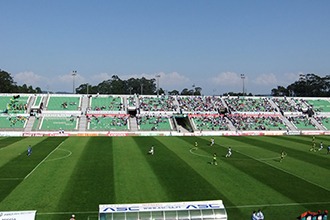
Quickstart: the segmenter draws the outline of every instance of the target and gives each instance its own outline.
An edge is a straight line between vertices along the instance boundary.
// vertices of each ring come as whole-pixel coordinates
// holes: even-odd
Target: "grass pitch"
[[[215,145],[210,147],[210,137],[80,137],[0,138],[0,211],[21,210],[37,210],[37,220],[51,220],[68,219],[73,212],[79,219],[97,219],[99,204],[128,203],[168,202],[222,199],[226,208],[230,220],[249,219],[253,210],[261,208],[267,219],[294,219],[301,213],[308,210],[315,211],[330,208],[330,154],[326,155],[326,149],[314,152],[309,151],[312,145],[312,136],[306,136],[250,137],[215,137]],[[330,136],[316,136],[317,148],[320,142],[324,143],[325,149],[330,143]],[[156,147],[154,156],[146,154],[152,144]],[[234,153],[229,159],[225,157],[229,145]],[[213,152],[217,154],[217,166],[211,164]],[[283,149],[288,155],[280,163],[280,154]],[[32,154],[29,158],[26,153],[28,145],[32,145]],[[199,143],[195,149],[195,141]]]

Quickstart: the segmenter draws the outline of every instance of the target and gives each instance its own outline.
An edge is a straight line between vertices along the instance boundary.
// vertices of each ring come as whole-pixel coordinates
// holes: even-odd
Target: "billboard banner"
[[[156,211],[154,210],[161,211],[166,211],[187,210],[191,210],[220,209],[224,209],[224,204],[223,206],[222,200],[213,200],[211,201],[200,201],[184,202],[162,203],[153,203],[131,204],[105,204],[99,205],[99,213],[107,213],[130,212],[139,212]]]
[[[36,211],[3,211],[5,212],[0,211],[0,220],[35,220]]]

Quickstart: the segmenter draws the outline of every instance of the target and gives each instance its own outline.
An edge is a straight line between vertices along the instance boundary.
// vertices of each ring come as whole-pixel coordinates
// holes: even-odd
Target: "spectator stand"
[[[136,110],[137,106],[138,106],[137,101],[138,99],[136,95],[129,95],[131,96],[127,96],[126,99],[126,105],[129,111],[130,110]]]
[[[48,112],[50,111],[53,113],[74,112],[75,110],[76,112],[80,112],[81,110],[81,95],[49,95],[47,101],[46,105],[46,109],[44,111]]]
[[[308,115],[300,114],[301,115],[296,115],[286,116],[289,121],[295,126],[297,130],[319,130],[318,126],[313,122],[313,118],[312,117],[308,117]]]
[[[173,129],[173,124],[171,123],[172,115],[164,114],[140,114],[136,116],[136,118],[139,132],[140,131],[172,131]]]
[[[1,114],[0,117],[0,130],[20,131],[23,131],[27,123],[29,116],[25,115],[21,115],[7,114],[8,115]]]
[[[68,131],[78,131],[78,127],[80,116],[80,115],[57,114],[56,114],[48,114],[41,116],[37,116],[32,129],[34,131],[57,131],[61,132]]]
[[[194,129],[196,132],[196,130],[201,132],[204,131],[228,131],[229,129],[229,123],[224,116],[225,115],[219,114],[189,114],[188,116],[190,119]]]
[[[121,96],[103,95],[93,95],[95,96],[90,96],[90,102],[89,106],[90,106],[88,113],[91,114],[96,114],[101,112],[104,113],[117,113],[121,112],[121,113],[125,112],[125,108],[124,104],[123,99]]]
[[[127,114],[88,114],[86,115],[87,119],[87,130],[92,131],[129,131],[130,127],[129,119],[129,115]]]
[[[156,113],[164,113],[162,114],[177,112],[178,108],[179,107],[175,104],[175,100],[174,96],[160,95],[162,96],[139,96],[138,101],[139,99],[139,113],[143,114]]]
[[[251,112],[249,113],[262,112],[276,112],[276,106],[273,106],[268,97],[232,97],[228,96],[223,98],[231,113],[246,113]]]
[[[28,104],[31,98],[29,94],[1,94],[0,97],[0,113],[9,114],[27,114]]]
[[[322,115],[324,116],[314,116],[314,118],[318,123],[319,124],[324,128],[322,129],[329,130],[330,130],[330,116]]]
[[[271,99],[276,105],[279,109],[282,114],[284,114],[286,112],[290,112],[290,113],[294,112],[299,113],[297,112],[301,112],[292,97],[289,98],[285,97],[272,97]]]
[[[0,130],[19,131],[23,131],[28,121],[29,117],[29,115],[27,114],[29,102],[30,102],[31,98],[29,94],[1,94],[0,97]]]
[[[287,131],[288,127],[283,121],[281,115],[279,114],[271,113],[273,114],[265,113],[245,114],[241,114],[237,113],[235,114],[227,115],[228,119],[230,120],[237,130],[244,131],[249,131],[247,130],[256,131],[276,131],[280,130]]]
[[[305,98],[305,102],[311,107],[315,114],[316,113],[330,113],[330,105],[329,98],[317,98],[319,99],[311,98]]]
[[[180,111],[181,114],[198,113],[202,113],[200,114],[206,113],[215,114],[220,113],[220,109],[225,108],[225,106],[222,101],[220,96],[178,96],[177,99],[179,105]]]

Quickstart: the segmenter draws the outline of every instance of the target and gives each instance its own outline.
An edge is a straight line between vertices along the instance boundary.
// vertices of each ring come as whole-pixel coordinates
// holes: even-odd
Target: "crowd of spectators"
[[[178,107],[175,103],[175,98],[172,96],[160,95],[162,96],[154,97],[140,96],[139,99],[139,109],[142,111],[176,111]]]
[[[273,97],[272,100],[278,107],[282,112],[297,112],[298,110],[293,100],[293,98],[288,98],[284,97],[284,98]]]
[[[108,129],[119,127],[123,127],[127,128],[128,125],[129,115],[114,115],[108,116],[110,115],[87,115],[87,122],[90,123],[90,128],[98,130],[96,129],[99,128],[110,128]]]
[[[286,126],[279,116],[271,115],[265,115],[261,114],[255,115],[237,114],[234,114],[227,117],[238,130],[282,130],[287,129]]]
[[[220,108],[224,107],[220,97],[212,96],[178,96],[177,99],[180,109],[185,112],[218,112]]]
[[[24,116],[8,116],[7,118],[10,123],[10,127],[23,127],[28,118]],[[17,125],[18,124],[20,125]]]
[[[314,128],[315,130],[315,126],[312,121],[311,118],[305,115],[300,115],[296,116],[287,116],[287,119],[292,123],[299,129],[303,129]]]
[[[322,126],[328,130],[330,130],[330,122],[329,117],[323,116],[316,116],[314,117],[317,122]]]
[[[136,116],[137,124],[140,128],[140,129],[144,130],[143,127],[149,130],[149,127],[151,131],[165,130],[169,130],[170,128],[170,124],[169,119],[173,116],[163,115],[148,114],[144,115],[138,115]]]
[[[66,101],[62,103],[61,106],[62,108],[67,109],[68,107],[68,102]],[[71,106],[74,106],[78,104],[75,102],[69,102],[70,107]]]
[[[212,115],[199,115],[193,114],[188,116],[193,120],[194,124],[195,125],[197,130],[202,131],[208,130],[211,131],[215,131],[219,130],[224,131],[229,130],[228,123],[224,115],[218,115],[220,114]]]
[[[224,100],[226,103],[231,112],[272,112],[276,111],[276,110],[269,101],[269,98],[263,97],[252,98],[248,97],[225,97]]]
[[[130,96],[128,97],[127,98],[127,106],[130,107],[136,107],[137,105],[136,101],[136,97],[134,96]]]
[[[107,97],[101,97],[97,96],[92,98],[92,106],[90,110],[99,111],[122,111],[124,110],[124,106],[122,102],[122,98],[120,97],[115,97],[111,96]]]
[[[27,103],[24,101],[23,103],[20,99],[19,101],[20,95],[16,95],[11,98],[10,97],[10,101],[11,102],[7,103],[6,109],[2,112],[5,113],[12,113],[23,112],[27,110]]]

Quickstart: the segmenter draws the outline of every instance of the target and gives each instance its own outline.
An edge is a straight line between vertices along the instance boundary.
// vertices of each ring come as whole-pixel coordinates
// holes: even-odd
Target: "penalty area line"
[[[32,171],[24,177],[24,180],[28,178],[42,163],[46,161],[49,156],[61,146],[64,142],[61,142],[58,146],[45,157]]]

